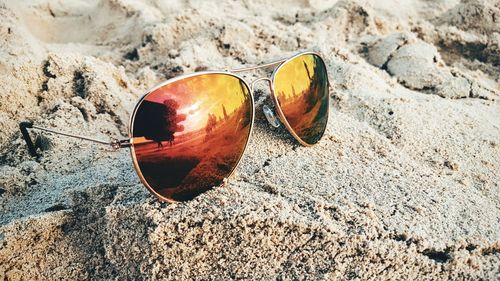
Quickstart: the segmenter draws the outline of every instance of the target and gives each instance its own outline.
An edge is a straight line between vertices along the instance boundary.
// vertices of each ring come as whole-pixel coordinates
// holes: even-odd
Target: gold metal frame
[[[129,139],[120,140],[114,139],[107,141],[59,131],[34,125],[32,122],[21,122],[20,127],[22,135],[26,142],[31,155],[36,156],[36,148],[32,141],[27,129],[36,129],[59,135],[90,141],[101,144],[109,145],[115,150],[121,148],[130,147],[130,151],[136,172],[144,186],[161,201],[172,202],[177,202],[177,201],[164,197],[156,192],[147,182],[139,168],[133,144],[133,125],[137,110],[147,95],[156,90],[168,84],[184,79],[199,75],[212,74],[222,74],[235,77],[242,81],[247,88],[249,94],[251,99],[252,111],[251,125],[244,149],[236,164],[228,176],[229,177],[233,174],[240,163],[246,151],[253,129],[255,117],[255,104],[253,92],[253,88],[254,84],[260,81],[268,81],[272,99],[280,120],[292,136],[301,144],[307,147],[314,145],[304,142],[295,132],[286,119],[275,94],[274,83],[276,75],[283,65],[299,56],[310,54],[318,56],[326,67],[326,65],[322,57],[319,53],[311,51],[304,52],[300,52],[290,57],[273,61],[268,63],[223,71],[205,71],[192,73],[178,76],[160,83],[146,91],[139,99],[134,108],[129,120],[129,129],[128,131]],[[250,71],[270,67],[276,67],[273,71],[271,77],[261,77],[253,81],[249,84],[245,79],[235,73]],[[330,98],[328,95],[328,116],[330,109]],[[330,83],[327,76],[328,87]],[[323,131],[322,137],[325,131]]]

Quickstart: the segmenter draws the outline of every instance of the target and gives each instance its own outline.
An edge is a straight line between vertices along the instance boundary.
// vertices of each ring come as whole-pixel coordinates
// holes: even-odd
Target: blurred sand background
[[[357,1],[331,0],[249,1],[136,1],[120,0],[100,1],[58,0],[1,1],[0,5],[0,280],[94,279],[304,279],[500,279],[500,68],[500,2],[479,0]],[[187,203],[171,204],[159,203],[140,183],[126,149],[114,153],[107,147],[39,134],[44,150],[38,159],[29,156],[17,127],[22,119],[63,130],[101,138],[126,136],[133,104],[144,91],[169,77],[202,69],[226,69],[255,64],[287,56],[318,45],[326,60],[332,85],[332,110],[326,134],[319,144],[311,148],[300,147],[283,128],[270,128],[262,114],[262,105],[271,103],[263,83],[255,93],[257,114],[252,140],[240,167],[229,182]],[[247,73],[249,81],[268,74],[267,72]]]

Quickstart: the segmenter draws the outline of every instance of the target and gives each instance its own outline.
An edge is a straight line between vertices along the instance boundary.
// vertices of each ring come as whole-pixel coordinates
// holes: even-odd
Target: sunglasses
[[[318,142],[324,134],[327,124],[329,112],[329,85],[327,71],[324,61],[319,54],[312,52],[303,52],[294,56],[265,64],[227,71],[205,71],[179,76],[168,80],[154,87],[139,99],[131,116],[129,126],[129,139],[105,141],[84,136],[71,134],[35,125],[31,122],[20,122],[20,129],[31,156],[37,156],[37,149],[41,146],[33,143],[27,129],[35,129],[66,136],[108,145],[115,149],[130,147],[131,154],[136,171],[141,181],[151,193],[163,201],[187,201],[216,186],[220,185],[234,172],[244,153],[249,141],[255,117],[253,86],[260,81],[268,81],[275,110],[266,105],[262,106],[264,115],[272,126],[279,127],[282,123],[291,135],[302,145],[311,146]],[[274,67],[273,76],[256,79],[250,85],[242,78],[234,73]]]

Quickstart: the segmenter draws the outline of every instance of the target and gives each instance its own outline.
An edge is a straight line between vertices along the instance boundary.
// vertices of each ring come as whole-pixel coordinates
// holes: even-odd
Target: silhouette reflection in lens
[[[298,137],[307,144],[314,144],[318,142],[324,133],[327,123],[328,118],[329,100],[328,79],[325,65],[323,61],[319,56],[312,54],[305,54],[294,58],[281,66],[276,73],[273,81],[275,94],[280,107],[287,122]]]
[[[214,186],[218,185],[232,173],[244,151],[250,133],[253,115],[253,104],[248,87],[238,78],[229,74],[209,73],[189,77],[167,84],[147,94],[136,110],[132,125],[133,144],[132,149],[136,159],[136,166],[151,189],[164,198],[177,201],[189,200]]]

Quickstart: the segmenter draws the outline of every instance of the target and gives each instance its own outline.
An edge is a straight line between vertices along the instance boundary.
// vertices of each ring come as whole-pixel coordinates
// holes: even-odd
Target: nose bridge
[[[268,83],[269,89],[272,93],[272,80],[270,78],[266,77],[263,77],[259,78],[251,82],[250,86],[251,88],[252,93],[254,89],[254,86],[258,83],[262,81],[267,81]]]

